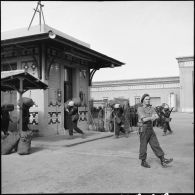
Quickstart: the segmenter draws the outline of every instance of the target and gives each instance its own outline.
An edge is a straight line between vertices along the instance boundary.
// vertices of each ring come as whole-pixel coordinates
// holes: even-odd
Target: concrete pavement
[[[34,145],[30,155],[18,155],[16,152],[9,155],[2,155],[1,185],[3,194],[12,193],[75,193],[162,193],[190,193],[194,192],[194,157],[193,114],[183,113],[173,113],[172,118],[171,127],[174,132],[172,135],[162,136],[162,129],[155,128],[156,133],[160,143],[167,157],[173,157],[174,161],[167,169],[162,168],[159,160],[148,145],[148,161],[152,168],[147,169],[140,166],[140,160],[138,159],[139,151],[139,136],[135,134],[131,134],[128,139],[122,136],[118,139],[112,139],[115,137],[109,137],[105,139],[99,139],[95,141],[89,141],[83,144],[76,145],[73,147],[63,147],[66,140],[57,138],[46,139],[43,147],[38,147]],[[75,134],[76,138],[70,141],[82,139],[79,134]],[[56,142],[62,142],[57,148]],[[102,134],[102,132],[93,132],[95,133]],[[50,143],[50,148],[46,143]]]
[[[86,137],[85,135],[85,138],[82,138],[81,134],[75,133],[77,134],[74,134],[72,139],[71,140],[69,135],[56,135],[40,137],[36,137],[32,139],[31,146],[34,147],[52,148],[53,147],[68,147],[83,143],[93,141],[99,139],[105,138],[113,136],[113,133],[109,132],[102,132],[90,131],[86,132],[85,130]]]
[[[81,135],[82,134],[75,133],[77,134],[74,134],[72,139],[71,140],[69,135],[56,135],[40,137],[35,137],[33,138],[31,143],[31,147],[40,147],[44,148],[61,147],[69,147],[80,144],[88,142],[93,141],[100,139],[106,138],[114,136],[114,133],[112,132],[107,132],[89,131],[84,131],[86,136],[83,139]],[[136,128],[132,128],[134,129],[134,131],[130,133],[136,133]]]

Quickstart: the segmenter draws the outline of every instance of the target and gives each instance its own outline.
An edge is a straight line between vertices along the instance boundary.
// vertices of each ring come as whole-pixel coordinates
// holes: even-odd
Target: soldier
[[[3,131],[4,135],[9,135],[8,130],[9,126],[9,122],[13,122],[11,118],[10,117],[9,111],[5,110],[1,110],[1,130]]]
[[[102,107],[100,106],[98,110],[99,110],[98,115],[98,131],[103,132],[105,131],[104,126],[104,111]]]
[[[113,121],[115,130],[115,138],[119,138],[120,131],[126,135],[127,138],[128,136],[128,135],[125,130],[124,127],[124,120],[123,111],[121,107],[120,108],[120,104],[116,104],[115,103],[114,108],[111,114],[111,121]]]
[[[166,136],[167,130],[168,130],[171,135],[173,132],[170,127],[170,124],[169,123],[171,119],[170,116],[170,114],[172,110],[170,112],[168,105],[164,103],[162,104],[162,108],[163,108],[161,113],[163,121],[163,125],[162,123],[163,129],[163,136]]]
[[[144,94],[141,99],[141,103],[144,105],[142,107],[138,107],[138,112],[139,122],[143,123],[142,124],[142,126],[139,135],[140,133],[140,142],[139,159],[142,159],[141,166],[148,168],[150,168],[150,165],[146,162],[147,152],[147,144],[149,143],[153,151],[158,158],[160,158],[161,163],[162,167],[167,167],[167,164],[173,161],[173,159],[167,159],[164,157],[164,153],[159,143],[153,128],[152,122],[156,119],[158,118],[158,116],[156,112],[152,106],[150,104],[150,98],[149,94]]]
[[[125,101],[123,108],[123,112],[124,118],[125,119],[124,122],[124,128],[127,134],[129,135],[130,133],[131,130],[132,132],[132,125],[131,121],[130,108],[129,101]]]
[[[69,134],[72,139],[73,137],[73,129],[79,133],[82,134],[82,138],[85,138],[85,135],[83,131],[79,128],[77,126],[78,118],[79,120],[78,107],[73,103],[75,102],[71,101],[68,104],[68,106],[66,110],[68,112],[69,118]]]

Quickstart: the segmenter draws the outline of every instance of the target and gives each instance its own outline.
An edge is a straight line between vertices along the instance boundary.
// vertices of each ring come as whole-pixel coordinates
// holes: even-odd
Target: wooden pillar
[[[19,96],[20,108],[19,107],[20,112],[19,117],[20,115],[19,124],[19,131],[22,131],[23,130],[23,126],[22,123],[23,125],[23,120],[22,115],[23,117],[23,111],[22,107],[23,103],[22,97],[23,89],[23,78],[19,78],[20,82]]]

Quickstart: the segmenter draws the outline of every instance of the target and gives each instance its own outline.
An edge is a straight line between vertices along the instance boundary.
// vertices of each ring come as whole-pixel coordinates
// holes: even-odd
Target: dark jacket
[[[78,121],[79,117],[78,111],[78,107],[76,106],[72,106],[67,109],[69,110],[68,114],[71,118],[73,122]]]

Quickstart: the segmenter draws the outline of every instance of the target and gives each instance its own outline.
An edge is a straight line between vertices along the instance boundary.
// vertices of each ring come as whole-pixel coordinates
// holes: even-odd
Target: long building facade
[[[97,82],[93,82],[91,89],[91,97],[94,101],[94,105],[99,106],[103,103],[106,99],[109,100],[116,98],[121,98],[128,99],[130,103],[130,105],[135,105],[136,103],[140,103],[141,96],[145,93],[149,93],[151,97],[151,104],[155,106],[161,105],[163,103],[167,103],[172,107],[174,107],[174,111],[177,111],[179,107],[180,103],[180,92],[179,77],[163,77],[161,78],[136,79],[128,80],[113,81]]]
[[[193,92],[194,84],[194,57],[177,57],[180,72],[180,76],[170,77],[148,78],[142,79],[120,80],[107,81],[99,82],[93,82],[91,88],[91,98],[94,102],[94,106],[98,107],[99,106],[103,106],[105,101],[110,100],[116,98],[120,98],[129,99],[130,105],[134,105],[140,102],[141,96],[145,93],[149,93],[151,97],[151,104],[154,106],[158,106],[163,103],[167,103],[170,107],[174,107],[173,111],[184,112],[193,112],[193,98],[194,90]]]

